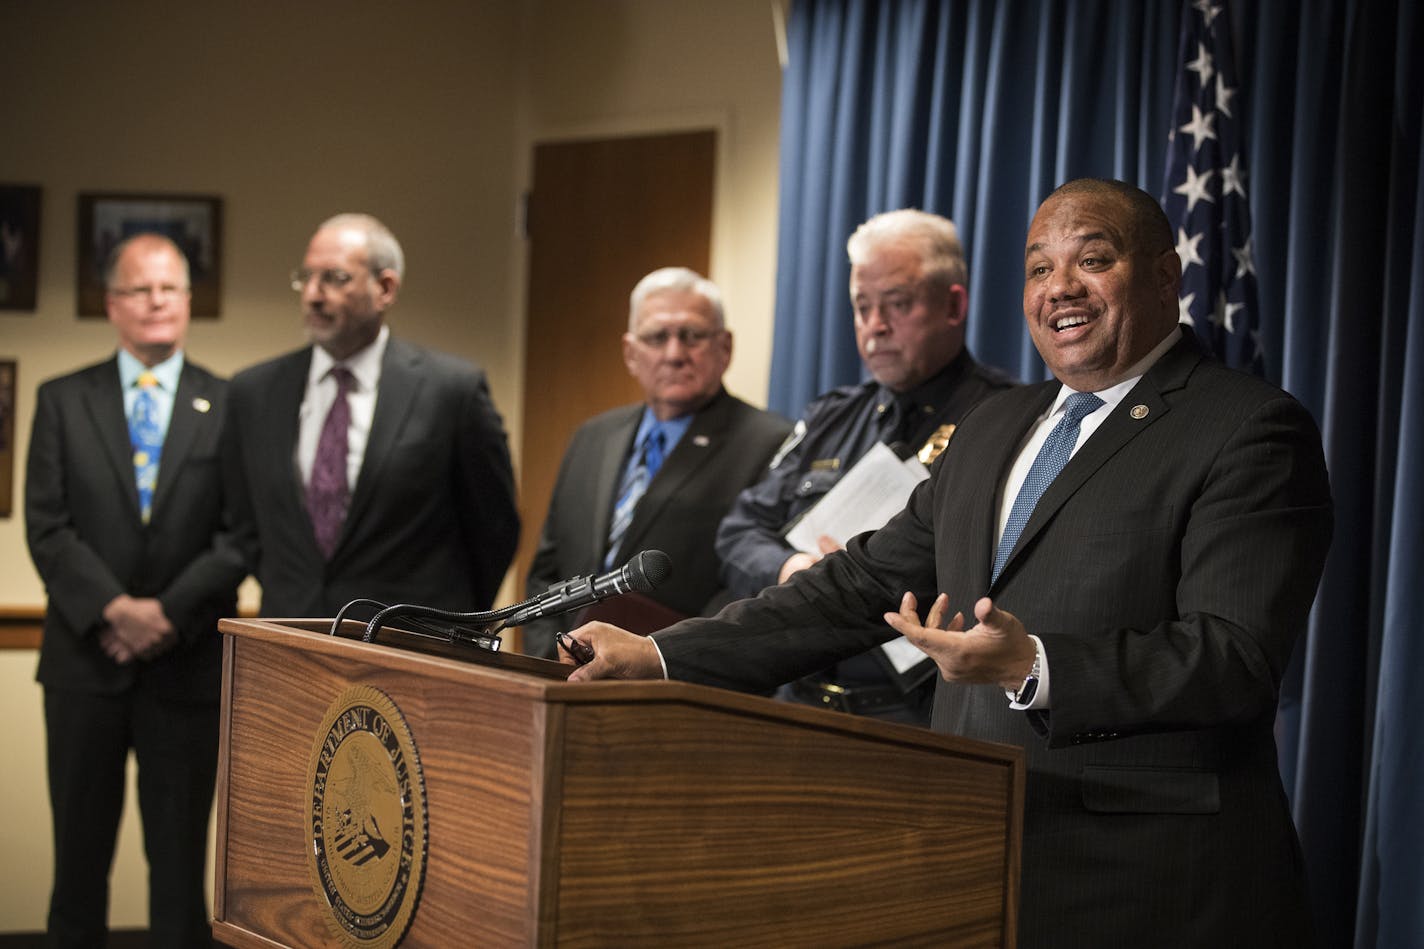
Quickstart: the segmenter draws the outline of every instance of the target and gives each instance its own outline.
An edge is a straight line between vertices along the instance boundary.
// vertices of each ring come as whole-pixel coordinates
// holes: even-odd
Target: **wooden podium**
[[[565,666],[520,655],[480,652],[385,629],[375,644],[327,634],[325,621],[226,621],[213,930],[217,941],[235,947],[385,945],[422,946],[725,946],[854,945],[1013,946],[1015,937],[1024,773],[1021,750],[673,681],[567,684]],[[398,882],[413,851],[424,867],[405,887],[407,921],[375,943],[347,935],[318,891],[346,872],[381,873]],[[375,770],[397,718],[407,727],[410,746],[394,767],[410,768],[404,832],[353,776]],[[352,918],[367,926],[385,910],[357,907]],[[332,710],[352,694],[364,712]],[[409,795],[422,797],[413,819]]]

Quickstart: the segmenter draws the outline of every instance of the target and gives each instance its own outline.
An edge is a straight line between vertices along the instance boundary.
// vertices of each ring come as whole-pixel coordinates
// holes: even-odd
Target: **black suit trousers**
[[[92,947],[104,945],[109,897],[109,881],[123,801],[128,753],[132,748],[138,765],[138,795],[145,851],[150,870],[150,947],[206,947],[211,945],[205,891],[206,839],[216,779],[219,706],[216,702],[189,702],[158,696],[141,687],[112,695],[45,687],[48,771],[54,835],[55,873],[49,913],[47,945],[54,947]]]

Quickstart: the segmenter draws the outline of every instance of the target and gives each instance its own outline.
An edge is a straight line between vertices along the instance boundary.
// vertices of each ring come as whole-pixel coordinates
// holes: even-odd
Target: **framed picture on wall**
[[[37,301],[40,212],[41,189],[37,186],[0,184],[0,310],[35,311]]]
[[[15,359],[0,359],[0,518],[8,518],[12,515],[15,457],[15,425],[17,364]]]
[[[104,269],[110,252],[122,239],[140,232],[157,232],[172,239],[188,257],[192,288],[191,312],[194,317],[211,317],[219,315],[221,282],[222,199],[215,196],[190,195],[82,193],[78,197],[77,299],[79,316],[104,316]]]

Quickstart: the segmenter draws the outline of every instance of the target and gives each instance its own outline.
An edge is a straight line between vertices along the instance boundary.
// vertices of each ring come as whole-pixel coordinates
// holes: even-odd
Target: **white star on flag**
[[[1255,271],[1251,240],[1247,238],[1246,244],[1238,248],[1233,248],[1232,253],[1237,263],[1236,278],[1242,278],[1248,276],[1255,277]]]
[[[1217,74],[1216,89],[1216,109],[1228,118],[1233,117],[1230,106],[1230,100],[1236,94],[1236,90],[1226,86],[1223,75]]]
[[[1176,246],[1176,250],[1181,260],[1183,273],[1193,264],[1205,264],[1198,251],[1198,246],[1204,238],[1203,234],[1189,235],[1182,229],[1178,227],[1178,238]]]
[[[1212,127],[1215,117],[1214,113],[1210,112],[1203,113],[1197,105],[1192,104],[1192,119],[1178,129],[1191,135],[1194,143],[1193,147],[1194,151],[1199,151],[1204,141],[1218,138]]]
[[[1195,294],[1187,294],[1179,298],[1179,322],[1189,325],[1194,325],[1195,321],[1191,313],[1191,308],[1195,298]]]
[[[1259,346],[1255,267],[1252,247],[1246,171],[1239,127],[1244,106],[1236,78],[1226,0],[1196,0],[1183,8],[1178,59],[1179,66],[1161,201],[1176,235],[1176,251],[1183,265],[1179,305],[1181,322],[1191,325],[1204,344],[1229,364],[1264,374],[1264,362]]]
[[[1205,45],[1199,44],[1197,49],[1199,50],[1197,59],[1188,64],[1186,68],[1198,74],[1200,84],[1204,86],[1211,81],[1214,74],[1213,58]]]
[[[1227,333],[1235,333],[1234,320],[1235,314],[1243,308],[1243,304],[1228,302],[1224,294],[1218,294],[1216,306],[1213,312],[1212,322],[1223,327]]]
[[[1245,185],[1244,181],[1245,175],[1244,169],[1240,167],[1241,161],[1240,154],[1232,156],[1230,163],[1225,167],[1221,169],[1222,177],[1222,192],[1224,196],[1234,193],[1240,195],[1243,201],[1246,197]]]
[[[1224,5],[1215,5],[1209,0],[1194,0],[1192,7],[1203,14],[1204,24],[1207,29],[1211,29],[1214,19],[1224,10]]]
[[[1208,169],[1199,175],[1193,167],[1189,166],[1186,169],[1187,178],[1182,184],[1173,189],[1174,193],[1182,194],[1186,197],[1188,204],[1188,214],[1192,211],[1199,200],[1211,201],[1212,199],[1208,194],[1208,187],[1212,176],[1216,174],[1216,169]]]

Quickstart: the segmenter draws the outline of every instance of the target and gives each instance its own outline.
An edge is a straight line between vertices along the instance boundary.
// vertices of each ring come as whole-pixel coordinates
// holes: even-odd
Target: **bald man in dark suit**
[[[460,612],[490,607],[519,540],[513,476],[503,424],[490,398],[484,372],[470,363],[393,338],[384,320],[401,287],[405,261],[399,244],[386,226],[367,214],[342,214],[325,221],[312,238],[292,286],[301,296],[305,326],[313,344],[246,370],[233,377],[225,451],[237,536],[262,589],[261,614],[272,617],[330,617],[355,598],[371,598],[388,604],[413,602]]]
[[[941,674],[931,721],[935,730],[1022,746],[1028,762],[1019,927],[1021,947],[1309,945],[1312,938],[1300,851],[1278,771],[1273,726],[1280,680],[1317,588],[1331,536],[1333,512],[1318,430],[1306,410],[1284,391],[1206,358],[1176,324],[1181,267],[1165,216],[1150,196],[1122,182],[1070,181],[1043,202],[1030,229],[1024,261],[1024,310],[1030,334],[1056,380],[995,395],[973,410],[902,514],[787,582],[729,607],[714,619],[687,621],[646,640],[597,623],[572,634],[597,654],[570,679],[662,676],[741,688],[771,685],[902,633],[934,659]]]

